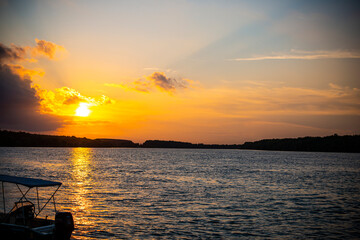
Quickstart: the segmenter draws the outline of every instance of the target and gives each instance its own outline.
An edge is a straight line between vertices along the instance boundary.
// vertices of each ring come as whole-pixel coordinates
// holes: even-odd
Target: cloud
[[[33,70],[35,69],[27,69],[22,66],[23,65],[13,64],[7,64],[8,67],[15,73],[23,78],[27,77],[30,78],[33,76],[37,75],[40,76],[44,76],[45,72],[41,69]]]
[[[12,44],[9,48],[0,42],[0,128],[6,129],[32,131],[54,131],[67,124],[71,124],[71,118],[68,117],[74,115],[74,110],[80,102],[88,103],[88,106],[99,106],[115,102],[106,96],[101,96],[97,98],[86,97],[74,89],[67,87],[58,88],[53,91],[44,89],[39,85],[33,83],[32,78],[35,75],[44,76],[44,71],[40,69],[33,70],[25,68],[19,63],[27,59],[30,54],[32,57],[43,56],[53,60],[57,50],[63,48],[53,43],[36,39],[37,47],[19,47]],[[70,112],[68,108],[72,108]]]
[[[271,115],[284,113],[297,115],[306,114],[321,114],[319,115],[330,114],[342,115],[351,114],[360,115],[360,89],[340,86],[330,83],[328,88],[322,89],[299,88],[284,86],[274,87],[270,85],[245,87],[238,89],[222,89],[210,91],[207,93],[212,96],[213,101],[219,104],[209,104],[215,106],[217,110],[227,115],[238,116],[243,114],[256,115],[270,114]]]
[[[97,98],[89,97],[82,95],[81,93],[74,89],[67,87],[58,88],[53,91],[44,89],[37,85],[35,86],[39,100],[40,98],[41,111],[45,113],[50,113],[60,115],[73,115],[73,112],[68,112],[67,106],[71,107],[71,105],[76,105],[76,107],[81,103],[86,103],[90,107],[99,106],[109,104],[113,104],[115,101],[104,95]]]
[[[49,131],[54,130],[62,126],[61,119],[57,117],[50,115],[41,114],[39,100],[35,89],[31,86],[32,82],[28,76],[24,78],[12,71],[11,67],[5,64],[0,64],[0,128],[7,129],[33,131]]]
[[[170,78],[166,77],[164,73],[160,72],[154,72],[154,73],[146,78],[148,82],[152,83],[155,86],[161,90],[166,91],[175,91],[176,88],[184,88],[186,87],[186,83],[183,81],[179,81],[173,78]]]
[[[65,49],[64,47],[51,42],[50,41],[35,39],[37,46],[32,48],[32,55],[36,57],[37,56],[45,56],[49,58],[50,59],[54,59],[57,52],[60,51],[65,51]]]
[[[360,53],[356,52],[346,51],[307,51],[295,50],[291,50],[290,53],[280,54],[267,55],[263,56],[258,56],[246,58],[240,58],[230,59],[233,61],[251,61],[272,60],[306,60],[329,59],[359,59],[360,57]]]
[[[45,57],[54,60],[57,55],[57,53],[62,52],[66,52],[66,49],[64,47],[48,41],[35,39],[37,45],[35,47],[29,46],[20,47],[13,44],[9,47],[5,46],[4,44],[0,43],[0,62],[4,63],[24,61],[33,62],[37,62],[36,58],[41,57]]]
[[[26,52],[25,48],[19,47],[15,45],[12,44],[11,47],[8,47],[1,43],[0,44],[0,62],[11,61],[23,59],[26,53]]]
[[[163,92],[173,93],[177,91],[175,90],[188,88],[191,81],[187,79],[179,79],[167,77],[164,72],[155,72],[150,75],[142,78],[135,81],[130,84],[114,84],[108,83],[104,86],[123,88],[121,89],[141,92],[150,92],[157,89]]]

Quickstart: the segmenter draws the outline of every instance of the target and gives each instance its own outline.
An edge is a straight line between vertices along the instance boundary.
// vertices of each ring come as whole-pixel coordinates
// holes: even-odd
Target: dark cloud
[[[36,47],[28,46],[20,47],[13,44],[9,47],[4,45],[5,44],[0,43],[0,63],[15,61],[23,60],[32,61],[37,61],[36,59],[40,57],[46,57],[50,59],[55,59],[56,54],[59,52],[66,52],[66,49],[63,47],[54,43],[44,40],[35,39],[36,43]]]
[[[40,106],[38,97],[36,95],[36,90],[31,87],[31,80],[25,77],[24,79],[11,70],[10,66],[0,63],[0,128],[5,129],[32,131],[50,131],[61,127],[60,118],[49,115],[40,114]],[[1,59],[17,58],[17,55],[7,48],[1,45]]]
[[[169,92],[173,92],[180,88],[185,88],[187,87],[187,83],[186,81],[182,79],[178,80],[174,78],[167,77],[163,72],[154,72],[153,74],[149,76],[144,80],[140,80],[136,82],[137,86],[141,88],[142,89],[151,88],[151,86],[154,86],[163,91]]]
[[[162,89],[166,91],[171,91],[175,90],[177,83],[178,82],[174,79],[173,79],[166,77],[164,73],[159,72],[154,72],[150,77],[149,75],[148,79],[152,80],[155,85]]]
[[[23,59],[23,58],[26,53],[25,49],[24,48],[13,45],[10,47],[8,47],[0,43],[0,63],[1,63],[7,60],[10,61],[14,60],[18,60]]]

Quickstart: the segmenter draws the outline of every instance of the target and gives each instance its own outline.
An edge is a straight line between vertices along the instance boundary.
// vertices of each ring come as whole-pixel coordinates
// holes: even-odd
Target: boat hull
[[[20,240],[48,240],[55,239],[54,236],[54,231],[55,225],[53,224],[50,225],[37,228],[31,228],[27,226],[12,224],[4,223],[0,223],[0,233],[1,239],[8,240],[13,240],[11,239]]]

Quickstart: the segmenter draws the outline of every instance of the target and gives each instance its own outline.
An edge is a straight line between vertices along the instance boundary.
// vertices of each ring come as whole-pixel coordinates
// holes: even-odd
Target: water
[[[70,210],[73,214],[76,225],[74,239],[197,239],[240,239],[257,238],[264,239],[323,238],[351,239],[358,238],[360,231],[360,154],[285,152],[229,150],[143,149],[100,149],[78,148],[0,148],[0,174],[34,177],[63,182],[63,184],[56,196],[58,210]],[[15,193],[6,183],[5,188],[7,194],[13,197]],[[47,193],[41,189],[40,195],[43,203]],[[49,210],[43,214],[52,214]]]

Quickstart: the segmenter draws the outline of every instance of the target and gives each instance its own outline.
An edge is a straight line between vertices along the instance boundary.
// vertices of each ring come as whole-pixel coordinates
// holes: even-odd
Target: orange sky
[[[236,144],[266,138],[274,138],[354,134],[360,134],[360,59],[359,34],[355,23],[360,19],[352,2],[348,4],[304,1],[300,3],[267,2],[245,3],[236,2],[150,1],[135,3],[126,2],[68,1],[49,2],[45,1],[2,1],[0,5],[0,61],[1,67],[0,128],[5,129],[94,138],[109,138],[128,139],[138,143],[150,139],[186,141],[196,143]]]

